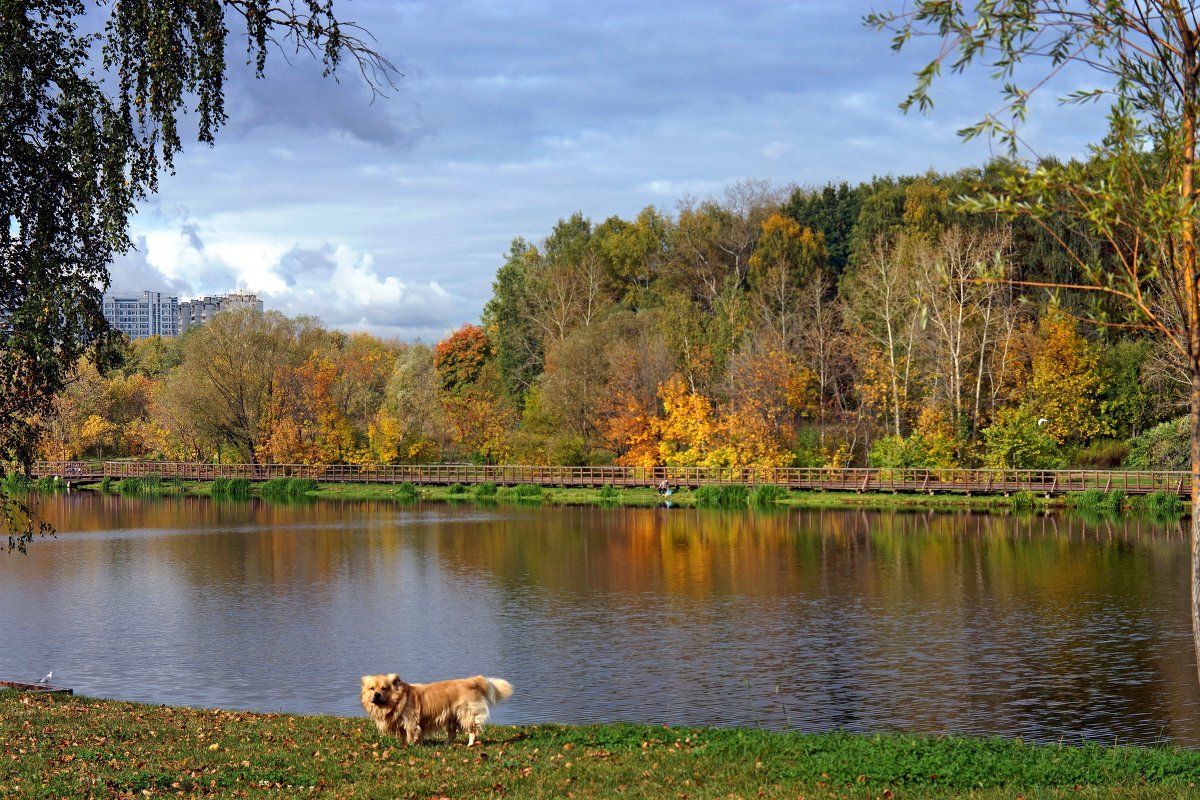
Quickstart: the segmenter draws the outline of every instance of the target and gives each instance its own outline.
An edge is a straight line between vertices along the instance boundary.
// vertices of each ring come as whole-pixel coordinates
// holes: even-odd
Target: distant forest
[[[998,161],[982,169],[784,191],[759,182],[738,183],[718,197],[681,199],[673,213],[649,206],[634,219],[565,217],[538,243],[516,238],[498,270],[479,324],[467,324],[432,346],[327,330],[318,320],[247,311],[226,313],[176,339],[127,343],[115,367],[102,372],[86,361],[41,426],[40,453],[47,459],[114,458],[299,463],[410,463],[440,461],[577,465],[1114,467],[1186,469],[1188,462],[1187,371],[1180,355],[1129,322],[1099,294],[1056,288],[1082,282],[1083,266],[1068,259],[1063,241],[1101,267],[1116,256],[1107,242],[1095,241],[1049,214],[1038,223],[966,212],[956,200],[992,186],[1010,166]]]

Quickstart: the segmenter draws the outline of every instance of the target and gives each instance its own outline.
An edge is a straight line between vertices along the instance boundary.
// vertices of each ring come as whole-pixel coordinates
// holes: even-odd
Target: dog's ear
[[[361,679],[362,686],[366,686],[370,681],[372,676],[363,675]]]
[[[387,675],[387,680],[391,683],[393,687],[399,688],[403,683],[396,673],[391,673]]]

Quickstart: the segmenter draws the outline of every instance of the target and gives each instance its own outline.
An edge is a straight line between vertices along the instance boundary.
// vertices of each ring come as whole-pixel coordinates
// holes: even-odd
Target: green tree
[[[127,223],[137,201],[156,191],[160,170],[170,170],[182,145],[178,116],[191,110],[199,141],[211,143],[226,118],[224,99],[229,19],[243,18],[249,56],[261,76],[270,47],[285,45],[320,55],[329,73],[348,55],[374,87],[388,84],[393,67],[365,43],[360,29],[335,18],[330,0],[179,0],[167,3],[150,0],[102,0],[89,9],[79,0],[6,0],[0,4],[0,242],[0,462],[29,464],[35,437],[32,419],[46,410],[81,355],[88,352],[103,366],[111,338],[99,307],[112,257],[130,246]],[[0,498],[0,513],[12,548],[29,537],[28,514]]]
[[[519,409],[522,405],[524,397],[542,369],[544,358],[543,334],[535,319],[535,302],[532,295],[531,278],[541,258],[539,251],[522,238],[513,239],[505,264],[500,267],[492,284],[493,295],[484,308],[481,321],[495,352],[496,363],[507,395]]]
[[[969,6],[938,0],[916,0],[901,11],[870,14],[865,23],[893,33],[893,48],[900,49],[922,36],[937,39],[936,54],[917,74],[915,87],[900,106],[930,109],[932,85],[946,62],[957,74],[978,63],[1002,82],[1002,108],[960,132],[967,137],[991,135],[1018,156],[1019,132],[1035,92],[1073,64],[1090,70],[1100,83],[1095,89],[1073,90],[1065,99],[1076,101],[1111,99],[1107,133],[1094,148],[1090,165],[1042,163],[1013,169],[994,191],[977,196],[968,206],[1030,219],[1052,234],[1051,220],[1068,219],[1115,254],[1112,260],[1090,261],[1066,239],[1058,240],[1079,268],[1080,282],[1056,287],[1106,295],[1135,323],[1155,330],[1186,356],[1191,384],[1192,558],[1191,581],[1194,642],[1200,665],[1200,274],[1197,262],[1197,128],[1200,123],[1200,19],[1196,3],[1185,0],[1084,0],[1076,4],[1051,0],[1001,0]],[[1025,69],[1030,62],[1046,63],[1045,71]]]
[[[840,277],[849,264],[852,246],[852,236],[862,205],[863,190],[861,186],[851,189],[845,181],[838,185],[828,184],[818,192],[796,189],[780,211],[795,220],[801,227],[821,232],[824,237],[828,258],[828,265],[835,277]]]

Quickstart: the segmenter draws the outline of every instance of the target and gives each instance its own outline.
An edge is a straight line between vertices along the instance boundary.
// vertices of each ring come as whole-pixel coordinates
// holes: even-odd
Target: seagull
[[[37,684],[44,685],[49,683],[53,676],[52,670],[43,677],[36,682]]]
[[[1037,421],[1037,425],[1040,427],[1044,425],[1048,422],[1048,419],[1043,417],[1044,418],[1039,418]]]

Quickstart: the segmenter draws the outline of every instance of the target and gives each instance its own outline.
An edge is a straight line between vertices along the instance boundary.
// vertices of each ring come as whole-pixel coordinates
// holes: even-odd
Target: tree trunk
[[[1190,572],[1191,618],[1193,634],[1193,643],[1198,673],[1200,677],[1200,360],[1197,352],[1194,348],[1190,358],[1192,379],[1190,404],[1191,408],[1191,523]],[[1191,339],[1197,338],[1194,332]]]

